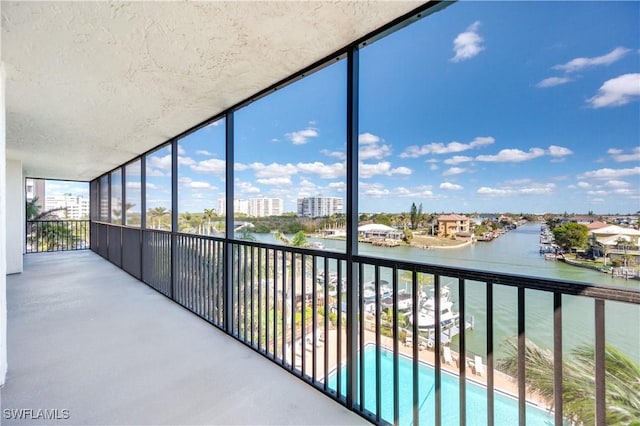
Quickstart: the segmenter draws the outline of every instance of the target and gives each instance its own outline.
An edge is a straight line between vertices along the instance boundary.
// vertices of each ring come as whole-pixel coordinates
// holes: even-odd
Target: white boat
[[[363,298],[366,303],[370,303],[375,302],[376,295],[375,288],[375,281],[370,281],[365,284],[363,290]],[[386,298],[391,297],[393,293],[392,289],[389,285],[388,281],[384,280],[380,280],[379,292],[380,300]]]
[[[449,296],[449,291],[448,287],[443,287],[441,290],[440,301],[440,323],[441,329],[451,328],[459,323],[459,313],[453,311],[453,302],[450,301]],[[435,298],[432,291],[431,296],[422,300],[417,316],[418,318],[417,324],[419,329],[423,331],[433,329],[435,328]],[[408,318],[413,325],[413,317],[412,315]]]

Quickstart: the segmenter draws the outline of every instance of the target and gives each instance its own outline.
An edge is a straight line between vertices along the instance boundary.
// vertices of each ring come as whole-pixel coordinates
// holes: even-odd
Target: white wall
[[[6,274],[21,273],[23,270],[23,259],[25,232],[25,227],[24,220],[25,214],[24,185],[22,177],[22,161],[18,160],[11,160],[7,159],[6,162],[6,250]]]
[[[7,368],[7,321],[6,298],[6,214],[6,179],[5,175],[6,155],[6,126],[5,103],[5,73],[4,64],[0,62],[0,385],[4,385]]]

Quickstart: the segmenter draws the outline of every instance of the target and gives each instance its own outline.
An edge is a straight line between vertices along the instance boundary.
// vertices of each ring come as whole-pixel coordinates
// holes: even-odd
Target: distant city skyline
[[[412,203],[422,204],[425,212],[490,212],[632,214],[640,211],[640,31],[638,2],[458,2],[360,50],[359,171],[359,212],[408,212]],[[346,197],[346,61],[342,60],[252,103],[234,113],[234,198],[283,198],[283,212],[297,212],[297,199],[311,196]],[[217,207],[217,199],[225,197],[225,122],[221,119],[178,141],[179,181],[179,212],[198,212]],[[147,207],[170,207],[170,151],[165,148],[147,160]]]

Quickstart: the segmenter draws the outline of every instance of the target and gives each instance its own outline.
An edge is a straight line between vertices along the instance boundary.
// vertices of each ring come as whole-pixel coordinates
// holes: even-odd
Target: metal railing
[[[127,245],[138,240],[141,257],[139,268],[143,281],[342,404],[376,424],[464,424],[484,418],[489,425],[505,423],[503,408],[505,397],[511,402],[513,414],[508,423],[526,424],[536,403],[549,413],[547,421],[559,426],[565,424],[563,389],[567,351],[563,349],[567,334],[566,318],[573,317],[576,298],[590,306],[592,319],[571,333],[594,333],[593,390],[584,389],[585,397],[593,402],[594,424],[605,424],[607,411],[605,375],[611,374],[605,366],[605,307],[628,309],[637,319],[640,314],[640,291],[556,280],[463,269],[300,248],[139,229],[140,238],[129,238]],[[554,362],[548,374],[553,388],[553,398],[542,398],[526,386],[527,336],[545,325],[546,320],[552,330],[547,349]],[[500,372],[498,359],[504,355],[504,344],[497,338],[506,308],[515,339],[517,374]],[[548,319],[527,319],[543,305]],[[470,398],[482,394],[482,415]],[[97,243],[121,244],[123,240]],[[106,224],[93,224],[98,227],[114,227]],[[458,316],[451,317],[452,307]]]
[[[90,249],[89,220],[60,220],[50,220],[26,221],[26,245],[25,249],[26,253],[61,251]]]

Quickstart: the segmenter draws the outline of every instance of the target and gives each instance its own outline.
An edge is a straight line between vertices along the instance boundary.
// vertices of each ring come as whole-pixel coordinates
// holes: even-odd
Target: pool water
[[[399,425],[413,425],[413,362],[408,358],[400,355],[398,365],[399,391]],[[419,394],[420,408],[419,412],[421,425],[435,425],[435,377],[434,368],[420,362],[419,367]],[[442,425],[459,425],[459,378],[443,371],[441,375]],[[466,387],[466,417],[467,425],[487,425],[487,388],[468,381]],[[386,350],[381,350],[381,418],[393,424],[393,354]],[[494,425],[518,425],[518,404],[517,400],[501,393],[494,392]],[[370,346],[365,349],[364,358],[365,390],[365,408],[374,413],[376,412],[376,393],[375,389],[376,375],[375,346]],[[553,414],[527,404],[526,411],[526,425],[535,425],[552,426],[554,422]],[[340,370],[341,378],[341,394],[346,394],[346,367]],[[330,376],[328,387],[337,391],[337,373]]]

